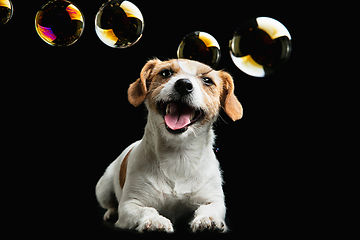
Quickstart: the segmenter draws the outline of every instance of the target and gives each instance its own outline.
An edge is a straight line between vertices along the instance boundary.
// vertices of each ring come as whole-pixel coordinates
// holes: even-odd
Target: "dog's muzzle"
[[[194,124],[197,121],[204,116],[204,112],[200,109],[197,109],[185,103],[181,100],[185,96],[189,94],[193,91],[193,86],[190,80],[186,79],[180,79],[175,82],[174,86],[174,90],[180,95],[180,100],[172,100],[167,102],[162,102],[158,103],[158,107],[162,115],[163,115],[166,127],[167,130],[172,133],[182,133],[186,131],[190,125]]]

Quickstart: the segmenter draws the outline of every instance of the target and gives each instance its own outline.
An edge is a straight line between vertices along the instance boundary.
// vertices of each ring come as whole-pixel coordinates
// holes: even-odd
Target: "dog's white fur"
[[[173,232],[173,226],[169,218],[173,221],[185,211],[194,211],[194,217],[190,224],[192,231],[201,231],[205,229],[214,230],[225,232],[227,228],[224,220],[226,211],[222,186],[222,178],[219,163],[213,151],[214,135],[212,125],[217,118],[221,106],[234,122],[242,117],[242,108],[234,93],[233,81],[230,75],[223,71],[216,71],[201,63],[188,60],[177,60],[161,61],[156,58],[147,62],[141,72],[139,79],[130,85],[128,92],[129,101],[136,107],[144,101],[148,111],[147,123],[143,138],[127,147],[116,160],[111,163],[96,185],[96,196],[101,206],[107,210],[104,216],[105,221],[118,211],[118,219],[114,226],[125,229],[135,229],[140,232],[147,231],[160,231]],[[163,115],[159,113],[156,103],[170,101],[177,97],[174,87],[175,82],[182,78],[190,79],[194,90],[187,96],[182,99],[188,105],[198,109],[202,109],[204,116],[193,124],[183,133],[175,134],[166,129]],[[123,160],[129,152],[125,183],[122,189],[119,183],[120,168]],[[164,77],[161,72],[165,69],[170,69],[172,73],[171,77]],[[204,76],[211,78],[214,84],[209,86],[203,82]]]

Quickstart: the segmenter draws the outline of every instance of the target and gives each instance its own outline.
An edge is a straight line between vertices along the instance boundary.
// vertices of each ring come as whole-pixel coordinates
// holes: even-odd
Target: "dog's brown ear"
[[[137,79],[134,83],[130,84],[129,88],[128,89],[128,101],[133,105],[136,107],[138,106],[144,101],[147,94],[147,89],[151,82],[149,78],[150,78],[151,72],[155,66],[161,60],[155,59],[151,60],[149,60],[142,69],[140,74],[140,78]]]
[[[226,72],[222,71],[220,71],[221,78],[222,78],[224,82],[222,95],[221,98],[221,105],[225,111],[228,116],[234,121],[241,119],[243,115],[243,110],[242,106],[238,100],[234,93],[234,84],[231,75]]]

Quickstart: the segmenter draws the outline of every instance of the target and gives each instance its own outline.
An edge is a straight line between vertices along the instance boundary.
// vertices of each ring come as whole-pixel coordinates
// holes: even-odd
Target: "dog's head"
[[[162,127],[167,129],[172,134],[178,134],[186,132],[190,127],[195,129],[207,124],[211,124],[215,121],[219,114],[220,107],[222,107],[228,116],[234,121],[241,119],[243,112],[242,107],[238,100],[234,94],[234,86],[232,77],[227,72],[221,71],[216,71],[204,64],[194,61],[182,59],[175,59],[167,61],[162,61],[154,59],[147,62],[141,71],[140,78],[130,85],[128,92],[128,99],[130,103],[136,107],[145,101],[146,106]]]

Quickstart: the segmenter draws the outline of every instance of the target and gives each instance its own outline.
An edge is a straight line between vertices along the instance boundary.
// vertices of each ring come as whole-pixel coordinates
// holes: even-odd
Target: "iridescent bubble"
[[[83,14],[77,6],[69,1],[63,0],[54,0],[49,2],[41,7],[41,8],[37,13],[35,20],[35,24],[36,30],[41,39],[52,46],[56,46],[60,47],[67,46],[74,44],[81,36],[83,32],[85,23]]]
[[[220,52],[220,47],[218,43],[214,37],[208,33],[199,31],[195,31],[185,36],[182,40],[178,48],[177,53],[177,58],[183,58],[198,61],[208,65],[215,68],[220,60],[221,53]]]
[[[256,77],[264,77],[274,72],[289,59],[291,51],[291,35],[283,24],[274,19],[266,17],[258,17],[247,21],[234,32],[233,38],[229,41],[230,54],[233,61],[238,68],[247,74]]]
[[[3,25],[7,23],[11,18],[13,14],[13,6],[11,1],[9,0],[0,0],[0,25]]]
[[[118,0],[110,0],[102,5],[98,12],[96,16],[95,22],[95,26],[96,32],[101,41],[107,45],[114,48],[126,48],[131,46],[135,44],[141,38],[144,27],[144,22],[143,17],[139,9],[132,3],[128,1]]]

